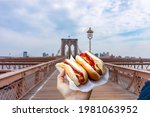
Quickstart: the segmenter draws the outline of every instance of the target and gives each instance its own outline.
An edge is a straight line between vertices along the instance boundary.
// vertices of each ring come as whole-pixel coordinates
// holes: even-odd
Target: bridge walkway
[[[49,77],[44,81],[42,82],[33,89],[25,96],[21,99],[26,100],[30,99],[33,100],[62,100],[63,98],[59,92],[56,87],[56,79],[59,72],[56,70],[55,70],[50,77]],[[93,90],[90,99],[93,100],[136,100],[138,96],[124,89],[120,86],[117,84],[113,82],[109,81],[107,84],[97,87]]]

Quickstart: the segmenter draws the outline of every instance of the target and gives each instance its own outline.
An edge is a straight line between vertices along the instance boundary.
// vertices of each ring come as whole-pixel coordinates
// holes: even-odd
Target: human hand
[[[70,89],[69,86],[69,82],[65,82],[65,78],[64,80],[65,74],[64,70],[58,75],[57,80],[57,88],[62,95],[63,95],[66,100],[88,100],[90,97],[92,90],[88,92],[75,91]]]

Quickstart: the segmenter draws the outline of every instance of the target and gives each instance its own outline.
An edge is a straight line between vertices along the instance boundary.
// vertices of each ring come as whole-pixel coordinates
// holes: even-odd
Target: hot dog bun
[[[76,62],[79,64],[85,69],[92,80],[99,80],[104,73],[105,73],[106,69],[102,60],[90,53],[91,52],[85,51],[87,52],[81,53],[81,54],[76,56]]]
[[[83,69],[79,64],[72,60],[66,59],[65,62],[58,63],[57,62],[56,67],[60,67],[64,69],[66,73],[69,77],[74,83],[77,87],[78,86],[82,84],[85,84],[86,83],[88,79],[88,75],[86,71],[86,70]]]

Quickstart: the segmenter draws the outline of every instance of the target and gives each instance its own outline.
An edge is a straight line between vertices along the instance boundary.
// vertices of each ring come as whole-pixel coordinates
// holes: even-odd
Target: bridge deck
[[[28,93],[23,99],[41,100],[59,100],[63,99],[63,98],[59,92],[56,87],[56,78],[58,74],[58,71],[55,71],[49,78],[41,83]],[[106,84],[102,86],[100,86],[94,89],[93,91],[90,99],[93,100],[93,99],[96,100],[101,100],[105,99],[112,100],[133,100],[137,99],[137,96],[135,94],[131,93],[124,89],[120,86],[110,81]]]

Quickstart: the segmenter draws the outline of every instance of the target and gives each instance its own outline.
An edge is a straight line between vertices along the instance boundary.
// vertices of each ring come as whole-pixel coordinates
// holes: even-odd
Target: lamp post
[[[87,32],[87,36],[89,40],[89,50],[91,53],[91,40],[93,37],[93,33],[94,33],[91,29],[91,28],[90,26]]]

